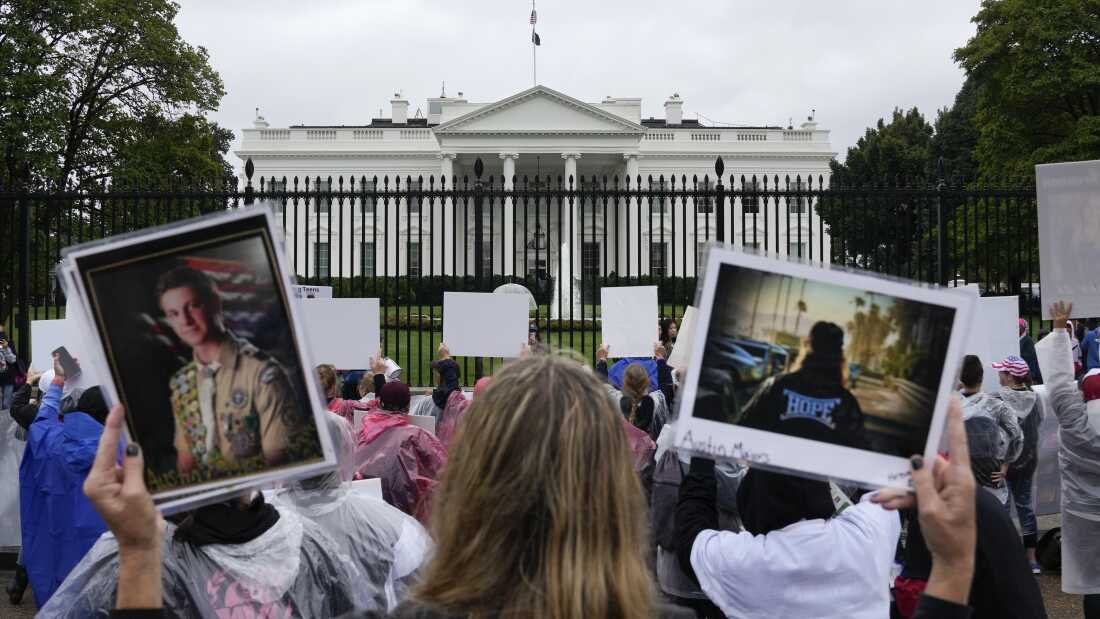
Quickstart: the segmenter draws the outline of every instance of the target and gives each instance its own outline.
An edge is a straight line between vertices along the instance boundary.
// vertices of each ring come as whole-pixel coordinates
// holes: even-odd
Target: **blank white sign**
[[[610,355],[617,358],[628,357],[652,357],[654,344],[658,338],[658,290],[656,286],[636,286],[632,287],[606,287],[601,289],[601,312],[603,343],[610,347]]]
[[[349,298],[333,299],[299,299],[305,336],[312,351],[315,364],[331,364],[341,370],[364,369],[369,368],[369,359],[377,354],[379,346],[380,312],[379,299]]]
[[[1094,161],[1036,165],[1042,318],[1049,321],[1049,305],[1055,301],[1062,300],[1074,303],[1071,318],[1100,316],[1100,288],[1097,284],[1096,267],[1100,262],[1100,243],[1097,238],[1100,227],[1100,160]]]
[[[1018,330],[1019,310],[1019,300],[1017,296],[1002,296],[1000,297],[981,297],[978,301],[964,350],[965,354],[977,355],[981,359],[984,368],[983,391],[996,392],[999,388],[998,372],[990,368],[990,362],[1003,360],[1007,355],[1020,355]]]
[[[78,343],[70,326],[70,322],[64,319],[57,319],[53,320],[36,320],[31,322],[31,367],[40,372],[53,368],[52,351],[64,345],[72,356],[81,359],[81,351],[77,349]]]
[[[692,306],[687,306],[679,325],[676,342],[671,353],[668,358],[668,366],[678,369],[686,368],[690,357],[692,339],[696,314],[696,309]]]
[[[512,294],[453,292],[444,292],[443,327],[443,340],[452,355],[512,358],[517,357],[528,338],[528,297]]]

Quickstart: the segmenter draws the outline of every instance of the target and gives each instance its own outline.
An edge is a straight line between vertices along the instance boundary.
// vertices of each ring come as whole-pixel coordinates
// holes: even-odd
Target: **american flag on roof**
[[[535,25],[537,22],[537,14],[534,8],[531,12],[530,16],[530,20],[529,20],[531,25]]]

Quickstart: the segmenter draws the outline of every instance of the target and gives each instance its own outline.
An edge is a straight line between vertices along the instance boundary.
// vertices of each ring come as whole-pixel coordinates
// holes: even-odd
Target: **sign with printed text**
[[[333,298],[331,286],[294,285],[293,288],[294,297],[300,299],[329,299]]]
[[[1100,230],[1100,160],[1092,161],[1036,165],[1036,184],[1038,204],[1038,218],[1042,319],[1050,320],[1049,305],[1060,300],[1074,303],[1071,318],[1100,316],[1100,283],[1095,274],[1095,266],[1100,263],[1100,245],[1097,241],[1097,235]]]
[[[448,347],[452,355],[511,358],[517,357],[528,338],[528,298],[521,295],[496,293],[444,292],[443,327],[443,341]]]
[[[658,338],[658,290],[656,286],[634,286],[632,287],[606,287],[601,289],[601,315],[603,343],[609,346],[611,356],[615,358],[634,357],[652,357],[654,345]]]

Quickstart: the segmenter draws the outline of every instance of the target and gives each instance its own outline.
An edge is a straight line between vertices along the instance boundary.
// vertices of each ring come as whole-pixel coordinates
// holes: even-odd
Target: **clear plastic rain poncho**
[[[163,597],[166,617],[212,617],[242,619],[265,617],[293,618],[330,617],[371,606],[374,598],[366,584],[368,580],[350,557],[345,547],[324,531],[323,527],[285,507],[278,508],[279,518],[273,526],[256,538],[242,544],[212,544],[200,546],[174,540],[175,526],[167,523],[163,538]],[[108,617],[115,604],[119,562],[117,542],[112,534],[106,532],[96,543],[40,612],[42,617]]]
[[[446,459],[446,451],[442,444],[428,431],[410,424],[405,415],[374,411],[364,416],[354,457],[356,479],[380,478],[385,501],[424,524],[428,524],[432,496]]]
[[[1078,594],[1100,594],[1100,436],[1100,423],[1092,424],[1082,395],[1073,377],[1069,338],[1065,330],[1056,330],[1035,345],[1049,399],[1059,423],[1062,506],[1062,588],[1064,592]]]
[[[393,612],[415,579],[419,568],[431,550],[432,542],[424,528],[414,519],[382,501],[353,491],[351,482],[354,474],[354,458],[355,442],[350,424],[334,414],[328,414],[327,419],[334,443],[339,449],[339,467],[336,472],[296,482],[276,497],[275,502],[281,511],[292,510],[321,526],[347,553],[363,574],[362,591],[370,600],[364,611]]]

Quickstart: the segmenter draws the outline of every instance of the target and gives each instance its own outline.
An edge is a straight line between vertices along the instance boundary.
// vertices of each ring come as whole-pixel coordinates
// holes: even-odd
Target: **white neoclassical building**
[[[428,188],[430,177],[437,188],[441,177],[473,180],[475,160],[482,159],[485,177],[504,178],[505,188],[540,177],[631,179],[685,178],[714,181],[714,163],[720,155],[725,163],[725,180],[751,176],[785,179],[828,183],[831,148],[828,132],[809,120],[798,127],[711,127],[684,117],[683,101],[675,94],[664,103],[664,118],[641,118],[641,99],[609,97],[589,104],[538,85],[496,102],[473,103],[460,96],[427,99],[427,115],[410,114],[408,101],[395,97],[390,118],[377,118],[362,126],[293,126],[276,129],[260,116],[245,130],[237,157],[254,162],[253,185],[286,177],[289,190],[304,189],[307,176],[314,191],[320,176],[322,190],[344,178],[342,188],[363,189],[361,179],[381,191],[386,177],[392,190],[397,176]],[[669,199],[664,204],[635,200],[610,205],[580,201],[563,209],[546,201],[494,200],[483,224],[486,259],[495,274],[524,276],[538,271],[556,273],[563,251],[571,255],[574,277],[608,274],[694,276],[696,250],[705,240],[717,237],[713,204],[695,204],[689,199]],[[287,250],[298,274],[307,276],[408,275],[472,274],[474,222],[470,208],[443,202],[385,204],[351,198],[336,205],[309,199],[284,212]],[[829,250],[811,201],[784,200],[781,208],[738,199],[728,202],[726,238],[736,244],[763,245],[766,234],[769,249],[797,254],[811,243],[814,257]]]

